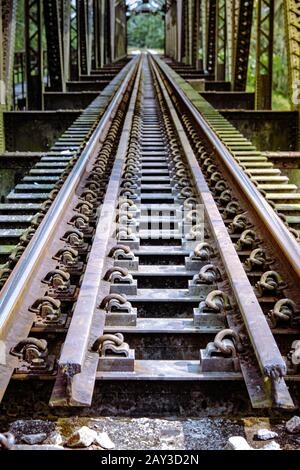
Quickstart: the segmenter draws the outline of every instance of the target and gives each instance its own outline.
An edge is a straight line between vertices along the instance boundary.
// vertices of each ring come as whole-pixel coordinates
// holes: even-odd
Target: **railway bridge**
[[[225,408],[237,416],[262,413],[289,415],[300,409],[300,140],[299,135],[300,65],[300,0],[0,0],[0,80],[1,94],[0,123],[0,399],[3,416],[33,416],[37,403],[44,403],[45,416],[48,412],[76,416],[82,413],[109,417],[168,416],[194,417],[211,413],[221,415]],[[162,32],[164,40],[159,50],[145,39],[152,23],[152,38]],[[133,43],[142,17],[144,28],[140,34],[143,45]],[[0,445],[10,447],[10,437],[2,434]],[[279,94],[280,82],[286,86]],[[24,411],[23,402],[30,403]]]

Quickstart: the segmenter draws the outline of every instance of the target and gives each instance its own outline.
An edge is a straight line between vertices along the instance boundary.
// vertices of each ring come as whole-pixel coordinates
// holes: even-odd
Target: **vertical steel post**
[[[116,17],[116,13],[115,0],[110,0],[110,48],[111,53],[109,62],[114,62],[115,58],[115,35]]]
[[[215,75],[216,57],[216,43],[217,11],[217,0],[209,0],[208,7],[208,15],[207,38],[207,55],[206,53],[207,60],[206,67],[207,65],[207,70],[210,75]]]
[[[216,67],[215,74],[217,80],[225,81],[226,63],[226,43],[227,37],[226,39],[227,34],[226,25],[226,0],[217,0],[217,29],[216,27],[217,34],[216,57]]]
[[[207,70],[207,43],[208,37],[207,33],[208,19],[208,4],[207,0],[202,0],[201,5],[201,20],[200,24],[201,46],[201,54],[202,66],[203,70]]]
[[[25,0],[25,34],[26,56],[26,72],[27,94],[27,109],[38,110],[43,109],[43,93],[44,89],[43,64],[42,33],[42,7],[41,0]]]
[[[239,0],[238,17],[238,25],[235,44],[234,71],[234,76],[233,87],[235,91],[246,91],[247,79],[248,65],[250,48],[251,34],[252,20],[253,16],[254,0]]]
[[[126,6],[124,0],[120,0],[117,2],[115,2],[115,60],[119,60],[125,57],[126,53]]]
[[[187,8],[188,18],[187,22],[188,26],[188,45],[187,58],[187,62],[189,65],[193,65],[193,50],[194,30],[195,21],[194,12],[194,0],[188,0],[188,4]]]
[[[181,61],[186,64],[186,60],[187,40],[187,7],[186,9],[187,4],[185,0],[182,3],[182,28],[181,47]]]
[[[291,104],[294,109],[300,109],[300,33],[300,0],[284,0],[285,15],[286,35],[286,41],[288,57],[288,66],[289,88],[289,93]]]
[[[101,67],[101,0],[94,0],[94,61],[93,68],[98,69]]]
[[[86,8],[87,22],[87,68],[88,74],[90,74],[92,65],[93,53],[93,48],[94,26],[94,17],[93,0],[87,0]]]
[[[61,24],[60,20],[58,0],[43,0],[44,20],[46,34],[47,46],[48,68],[50,79],[50,86],[51,90],[56,92],[65,91],[65,84],[63,66],[62,41],[61,36]]]
[[[176,9],[177,14],[173,16],[177,17],[176,18],[176,25],[173,29],[176,31],[177,35],[177,56],[175,56],[175,59],[179,62],[181,62],[183,57],[182,41],[183,35],[183,0],[177,0],[177,4],[174,4],[174,9]]]
[[[79,67],[79,75],[86,75],[89,73],[88,70],[88,35],[87,12],[87,0],[77,0],[77,12],[78,34],[78,45]]]
[[[102,68],[105,63],[105,10],[106,0],[100,0],[100,8],[101,6],[100,15],[100,68],[101,66]]]
[[[225,79],[233,83],[233,63],[235,43],[235,37],[236,31],[235,24],[236,26],[235,15],[235,0],[225,0],[226,10],[226,72]]]
[[[60,10],[61,29],[62,51],[63,59],[63,63],[64,85],[69,80],[70,76],[70,39],[71,17],[71,0],[61,0],[60,5],[61,5]]]
[[[5,150],[5,138],[4,117],[3,113],[6,109],[6,92],[4,72],[4,51],[3,47],[0,47],[0,151],[2,154]],[[2,8],[2,1],[0,4],[0,40],[3,45],[3,24],[2,17],[3,13]]]
[[[14,63],[15,41],[16,13],[17,0],[0,0],[0,38],[1,42],[0,53],[0,152],[5,152],[5,137],[4,118],[3,114],[5,110],[10,110],[13,102],[13,71]]]
[[[197,69],[199,69],[199,57],[200,35],[200,12],[201,0],[193,0],[192,21],[193,26],[192,31],[192,40],[191,61],[193,66]]]
[[[13,84],[13,76],[14,62],[15,46],[16,24],[16,18],[17,0],[1,0],[1,9],[2,31],[2,39],[3,69],[3,78],[5,85],[5,99],[6,109],[10,110],[12,106]]]
[[[104,46],[104,64],[110,63],[112,59],[111,42],[111,20],[110,22],[111,14],[111,0],[104,0],[103,10],[104,20],[103,18],[104,26],[103,36]]]

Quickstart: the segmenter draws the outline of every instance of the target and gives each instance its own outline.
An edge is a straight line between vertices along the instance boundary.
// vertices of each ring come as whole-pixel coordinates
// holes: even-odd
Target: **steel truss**
[[[235,54],[234,61],[234,74],[233,87],[235,91],[246,91],[247,77],[248,65],[250,48],[251,34],[252,20],[253,16],[254,0],[239,0],[238,17],[238,24],[236,36]]]

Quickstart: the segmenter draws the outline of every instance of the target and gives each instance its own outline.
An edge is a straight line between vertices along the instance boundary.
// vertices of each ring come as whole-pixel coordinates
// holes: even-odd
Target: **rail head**
[[[184,91],[167,72],[173,70],[157,56],[152,56],[167,80],[180,98],[206,137],[208,141],[224,164],[238,186],[245,195],[251,206],[268,231],[272,240],[279,246],[282,253],[300,280],[300,247],[296,240],[269,204],[256,188],[249,178],[239,166],[225,145],[215,133],[198,110],[186,95]]]
[[[5,285],[0,294],[0,338],[5,332],[5,328],[11,320],[16,307],[20,302],[25,291],[28,287],[31,278],[37,266],[40,262],[43,256],[45,248],[49,240],[61,218],[71,196],[79,182],[81,177],[85,170],[86,164],[90,154],[98,143],[103,133],[110,121],[112,112],[118,105],[121,101],[131,77],[135,70],[138,58],[134,58],[118,75],[121,77],[124,70],[128,72],[104,113],[99,123],[91,136],[69,176],[62,187],[53,203],[19,261],[16,268],[12,273]]]

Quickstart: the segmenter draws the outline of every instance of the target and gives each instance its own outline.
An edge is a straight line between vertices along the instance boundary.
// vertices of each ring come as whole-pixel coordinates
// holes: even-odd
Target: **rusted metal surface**
[[[46,277],[46,273],[56,268],[57,262],[53,257],[62,246],[62,238],[69,228],[68,221],[72,215],[71,200],[75,204],[78,199],[77,190],[81,180],[96,152],[103,140],[127,89],[128,84],[135,69],[135,63],[133,62],[131,69],[112,100],[95,131],[87,143],[85,148],[55,200],[33,238],[26,249],[18,264],[18,269],[14,271],[2,291],[0,297],[0,324],[1,340],[6,344],[6,364],[0,364],[1,374],[1,392],[0,397],[2,398],[12,373],[17,363],[17,359],[9,354],[11,348],[19,341],[27,337],[34,321],[35,315],[29,308],[37,298],[44,296],[45,288],[40,281]]]
[[[288,263],[294,270],[297,276],[300,277],[300,248],[296,241],[278,216],[255,187],[248,177],[237,164],[229,151],[198,111],[187,98],[185,94],[182,90],[169,75],[168,80],[176,91],[195,120],[218,155],[224,163],[228,171],[232,176],[235,182],[241,189],[251,206],[255,210],[270,234],[270,239],[275,241],[286,258]]]
[[[233,246],[221,216],[197,162],[188,140],[169,97],[164,89],[165,98],[170,108],[181,142],[186,154],[197,187],[204,205],[210,226],[215,235],[219,250],[228,274],[233,291],[248,332],[258,362],[263,373],[263,377],[259,377],[255,368],[245,361],[241,360],[242,370],[247,387],[254,407],[269,406],[272,398],[264,389],[264,376],[273,380],[273,376],[282,377],[286,374],[286,367],[254,292],[243,267]],[[281,391],[280,404],[287,407],[292,407],[293,403],[283,380],[280,386]],[[253,381],[260,386],[252,386]]]
[[[116,207],[118,199],[120,181],[130,132],[141,71],[141,63],[139,69],[127,116],[125,122],[118,151],[105,197],[101,210],[98,227],[97,227],[86,271],[84,276],[69,330],[65,341],[59,361],[60,375],[52,395],[51,402],[53,406],[65,405],[80,406],[90,406],[92,399],[98,361],[97,355],[89,353],[88,347],[93,337],[100,336],[103,332],[105,319],[97,310],[100,288],[102,295],[105,291],[102,282],[103,271],[112,233]]]

